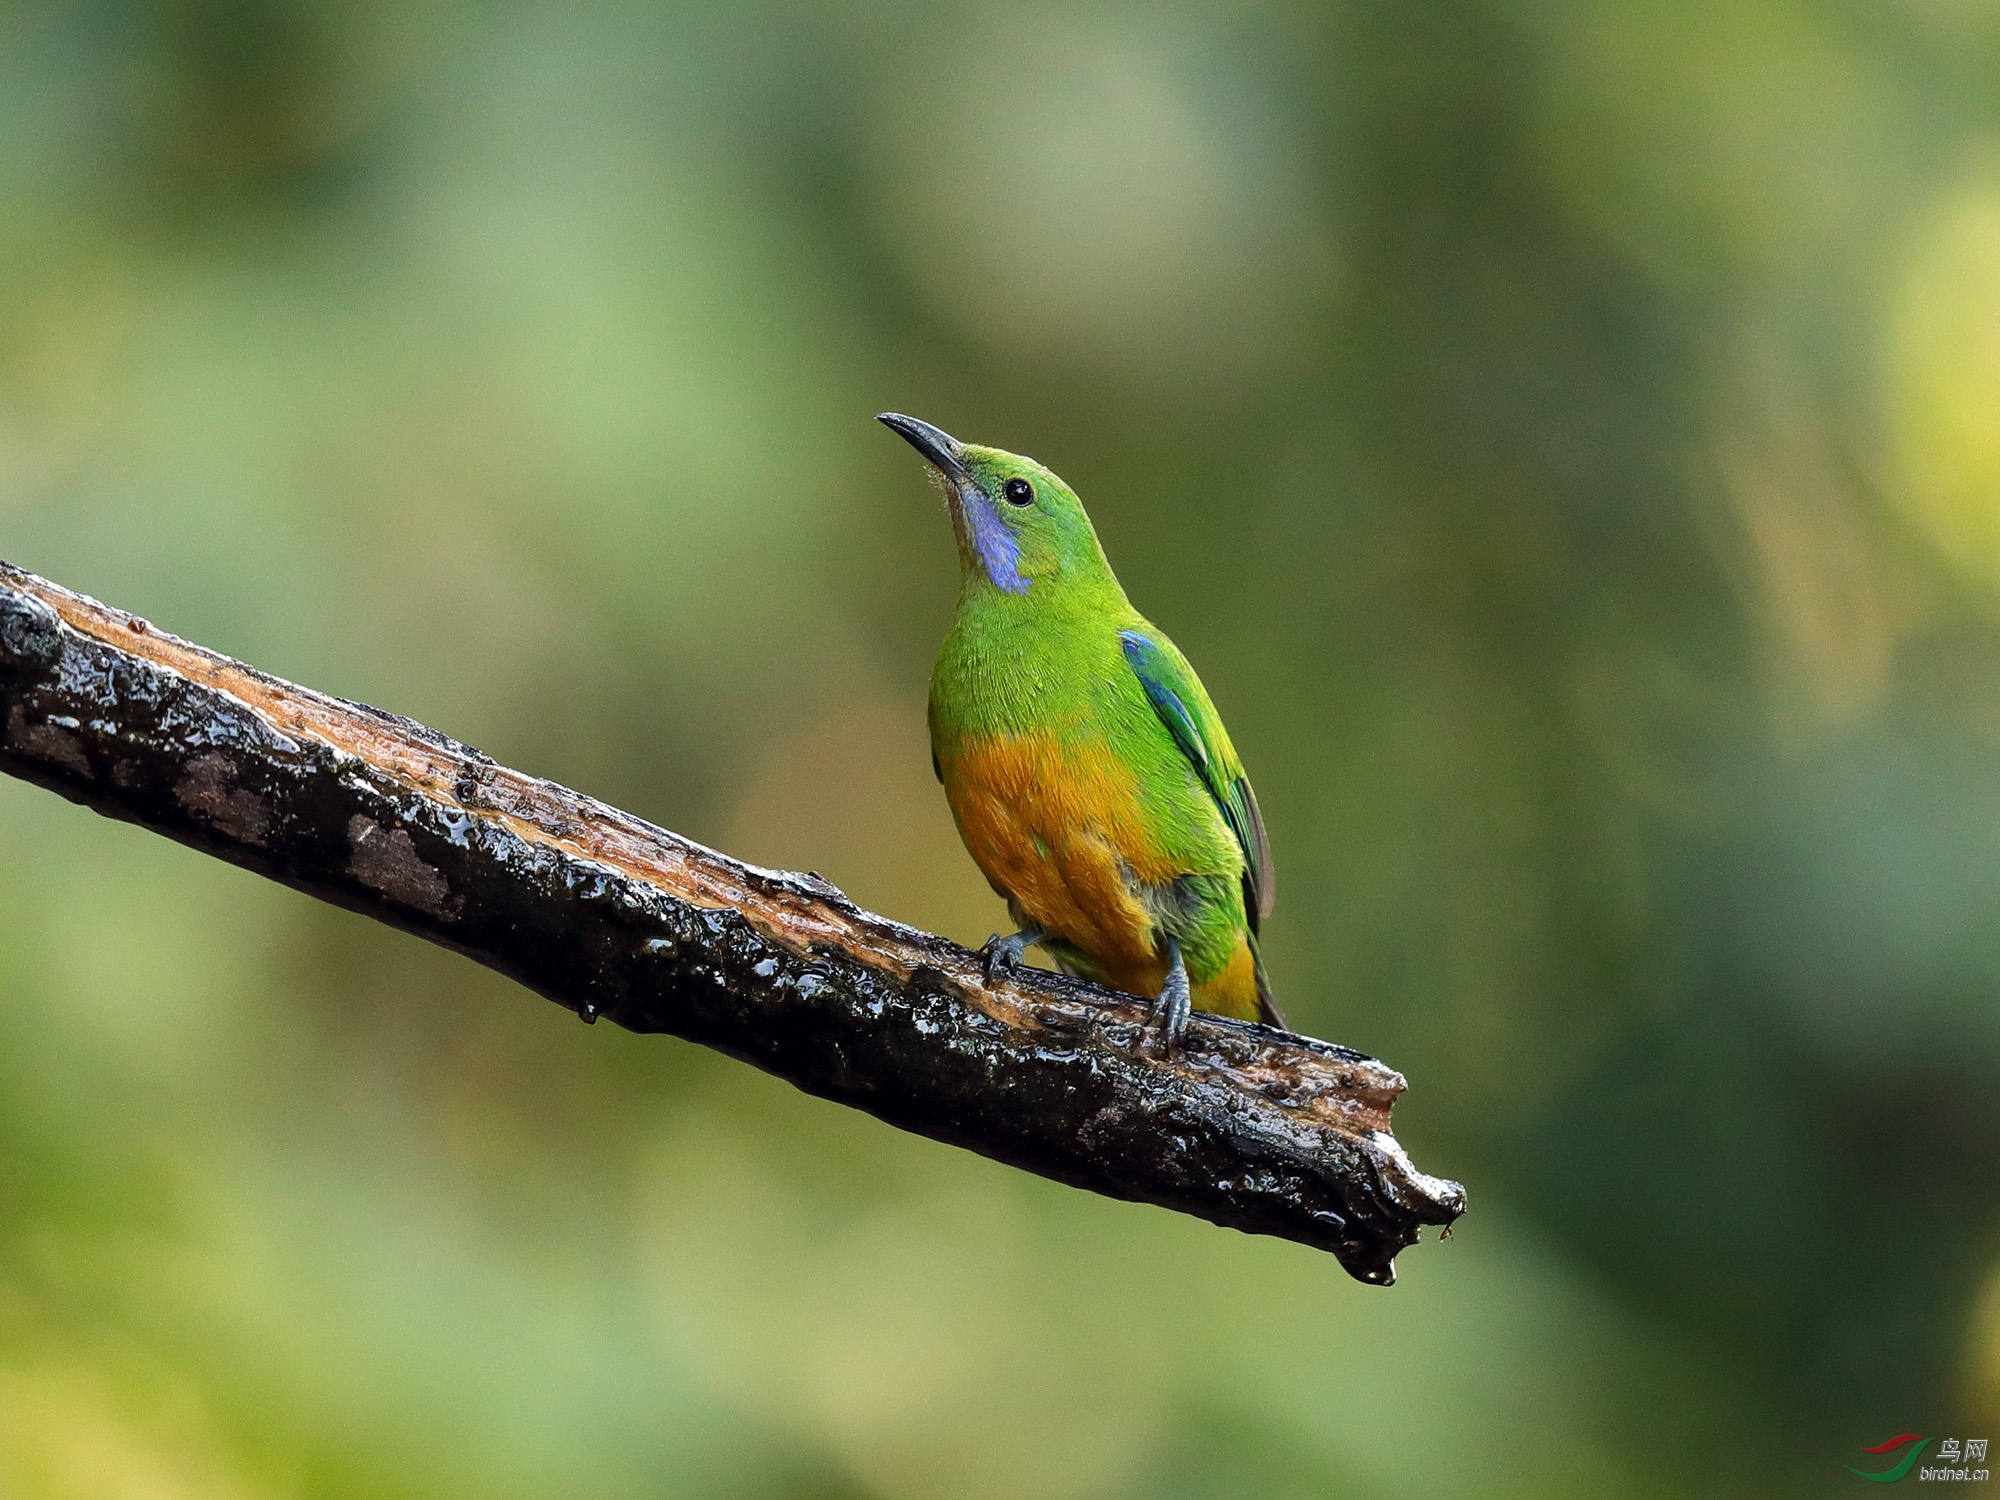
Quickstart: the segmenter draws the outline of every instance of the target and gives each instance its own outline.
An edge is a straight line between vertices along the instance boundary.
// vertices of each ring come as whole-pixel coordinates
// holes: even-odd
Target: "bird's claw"
[[[1191,1009],[1191,988],[1185,969],[1177,961],[1168,974],[1159,995],[1152,1005],[1148,1026],[1158,1025],[1166,1058],[1175,1058],[1188,1026]]]
[[[1002,975],[1020,967],[1027,947],[1039,940],[1040,933],[1025,929],[1005,937],[995,932],[978,951],[983,963],[986,982],[990,987]]]

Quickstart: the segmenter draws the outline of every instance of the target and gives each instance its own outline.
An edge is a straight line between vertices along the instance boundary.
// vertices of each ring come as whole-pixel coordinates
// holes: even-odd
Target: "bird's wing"
[[[1157,715],[1214,800],[1245,855],[1245,911],[1253,935],[1274,906],[1275,888],[1269,844],[1255,795],[1216,712],[1190,666],[1174,647],[1138,629],[1120,631],[1123,653]]]

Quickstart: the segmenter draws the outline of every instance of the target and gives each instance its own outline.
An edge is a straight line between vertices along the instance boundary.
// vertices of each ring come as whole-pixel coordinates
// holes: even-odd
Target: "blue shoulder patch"
[[[1185,756],[1206,781],[1209,762],[1207,747],[1187,707],[1165,680],[1172,671],[1171,663],[1159,646],[1143,633],[1135,630],[1120,631],[1122,651],[1156,712]]]
[[[1174,684],[1184,680],[1184,671],[1167,651],[1141,630],[1120,631],[1121,649],[1156,714],[1213,799],[1245,857],[1245,910],[1253,936],[1262,917],[1269,914],[1275,895],[1267,834],[1249,780],[1238,770],[1232,777],[1212,759],[1207,739]]]

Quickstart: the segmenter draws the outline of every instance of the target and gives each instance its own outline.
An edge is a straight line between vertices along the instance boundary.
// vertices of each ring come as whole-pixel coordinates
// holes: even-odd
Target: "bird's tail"
[[[1272,995],[1257,939],[1254,935],[1246,934],[1252,956],[1256,991],[1259,1008],[1259,1020],[1283,1030],[1292,1030]]]

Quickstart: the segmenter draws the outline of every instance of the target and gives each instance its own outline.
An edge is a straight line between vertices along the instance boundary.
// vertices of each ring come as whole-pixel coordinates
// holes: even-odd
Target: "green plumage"
[[[967,846],[1022,926],[1069,970],[1148,995],[1171,989],[1176,958],[1201,1009],[1276,1020],[1254,941],[1274,895],[1269,850],[1254,794],[1213,704],[1185,657],[1127,601],[1075,492],[1041,465],[1004,451],[958,443],[929,425],[893,415],[882,418],[928,457],[944,480],[962,565],[957,610],[934,669],[929,702],[933,757]]]

